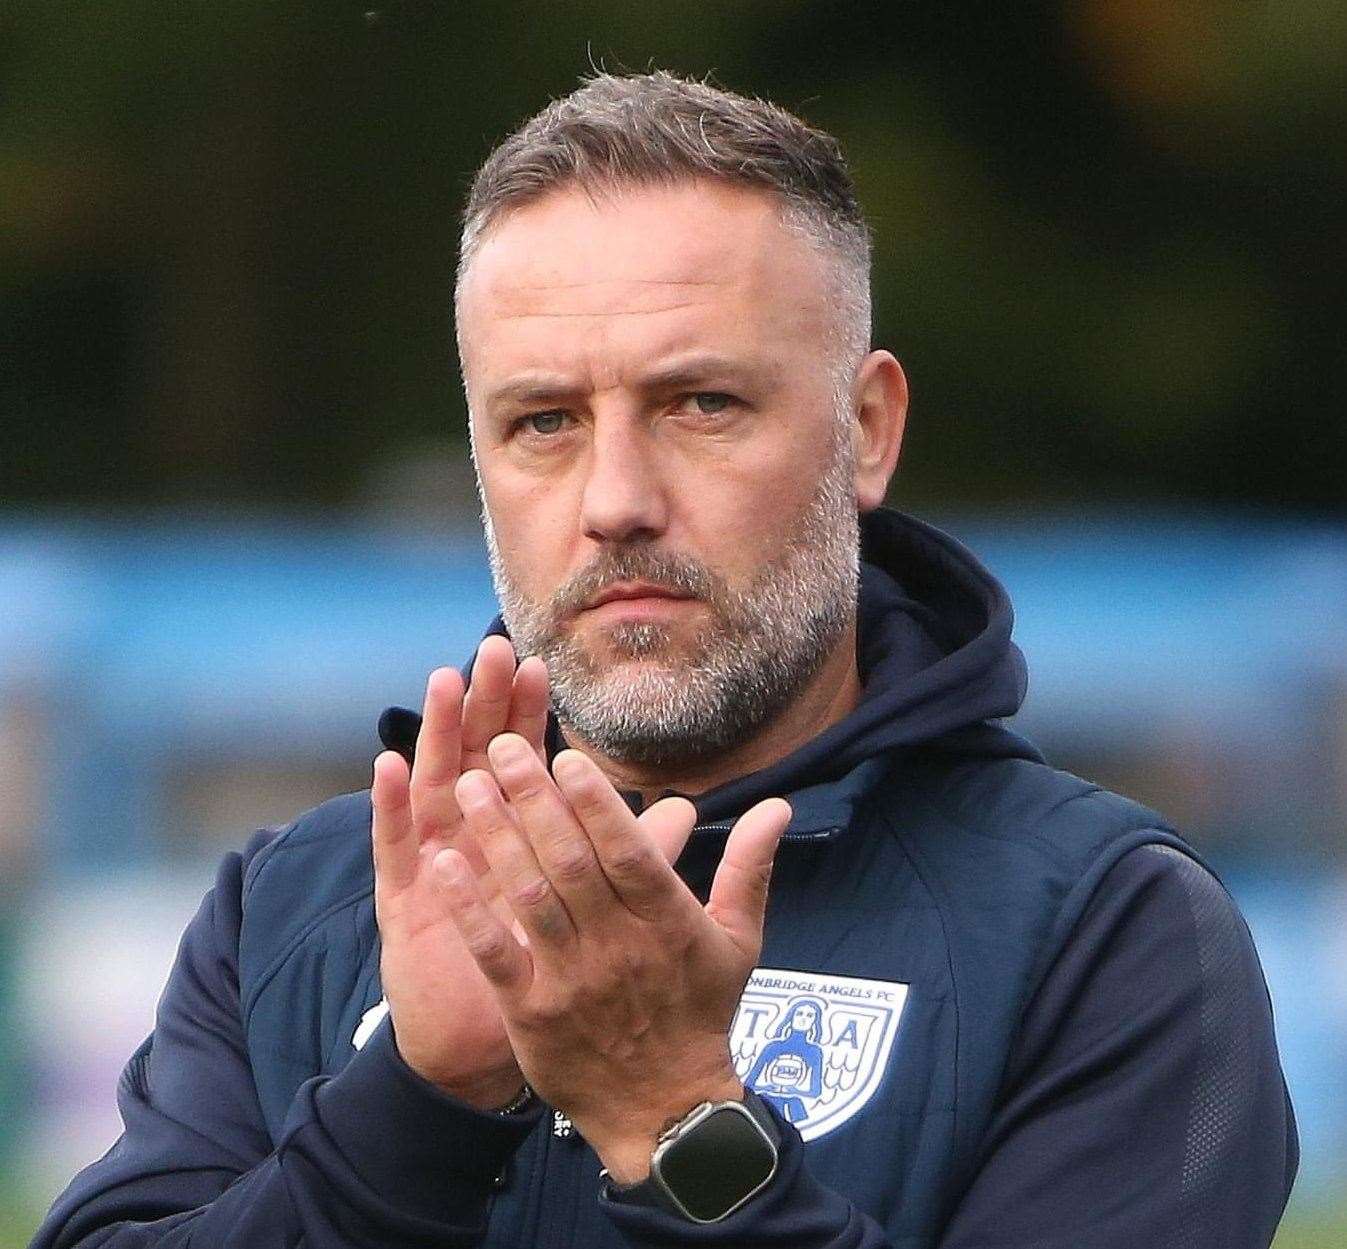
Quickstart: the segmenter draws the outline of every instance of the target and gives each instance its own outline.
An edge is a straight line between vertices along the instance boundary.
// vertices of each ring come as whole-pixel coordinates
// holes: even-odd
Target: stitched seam
[[[245,1035],[258,998],[283,965],[312,934],[316,928],[346,908],[356,905],[365,898],[372,896],[372,886],[365,886],[356,892],[331,905],[317,916],[296,934],[251,985],[248,998],[242,1010]]]

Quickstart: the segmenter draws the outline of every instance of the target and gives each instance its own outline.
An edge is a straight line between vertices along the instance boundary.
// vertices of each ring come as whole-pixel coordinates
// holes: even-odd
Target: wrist
[[[531,1098],[532,1092],[517,1069],[512,1073],[502,1073],[464,1078],[458,1077],[426,1078],[441,1091],[478,1110],[509,1113]]]
[[[641,1114],[635,1122],[623,1125],[623,1130],[610,1133],[598,1132],[597,1136],[586,1133],[582,1125],[576,1124],[598,1156],[611,1181],[618,1186],[627,1187],[644,1181],[649,1175],[651,1158],[662,1134],[678,1123],[697,1106],[704,1102],[743,1101],[746,1091],[737,1078],[731,1076],[714,1084],[688,1091],[681,1090],[677,1098],[662,1109]]]
[[[620,1145],[608,1146],[601,1150],[595,1149],[603,1165],[603,1170],[612,1183],[623,1188],[638,1184],[648,1177],[656,1138],[649,1140],[643,1138]]]
[[[528,1086],[516,1063],[512,1061],[505,1066],[474,1072],[450,1071],[409,1051],[394,1034],[394,1041],[402,1061],[419,1077],[439,1090],[478,1110],[492,1111],[510,1107]]]
[[[716,1223],[728,1217],[762,1192],[776,1176],[780,1160],[781,1133],[767,1106],[757,1099],[746,1097],[741,1101],[702,1102],[661,1136],[651,1158],[648,1178],[633,1185],[606,1188],[605,1195],[614,1203],[660,1208],[692,1223]]]

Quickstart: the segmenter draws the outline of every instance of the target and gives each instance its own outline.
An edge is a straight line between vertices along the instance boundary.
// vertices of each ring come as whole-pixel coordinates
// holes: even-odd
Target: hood
[[[1022,653],[1011,640],[1013,614],[1006,591],[964,546],[940,530],[894,510],[879,509],[861,518],[862,564],[858,614],[858,666],[863,688],[859,704],[849,715],[779,762],[695,797],[700,825],[730,820],[763,797],[819,792],[842,778],[887,767],[894,753],[916,750],[985,757],[1042,759],[1029,743],[996,722],[1019,710],[1028,682]],[[410,756],[420,718],[413,712],[391,707],[379,721],[384,744]],[[554,723],[550,743],[554,749],[561,745]],[[488,632],[505,633],[499,617]],[[803,828],[811,821],[800,817],[791,824]],[[869,786],[858,776],[857,793]]]

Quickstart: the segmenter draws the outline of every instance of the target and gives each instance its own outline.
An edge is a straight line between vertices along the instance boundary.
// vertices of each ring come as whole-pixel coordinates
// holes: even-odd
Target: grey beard
[[[859,575],[859,535],[849,438],[839,437],[817,491],[779,555],[740,591],[699,562],[640,542],[608,547],[541,605],[520,594],[505,568],[488,518],[486,534],[492,573],[502,612],[518,654],[543,657],[550,675],[553,706],[560,721],[583,740],[613,760],[639,765],[682,765],[706,760],[754,737],[784,709],[818,671],[854,619]],[[691,653],[676,653],[670,631],[658,623],[621,623],[607,634],[616,662],[599,663],[562,625],[606,586],[618,581],[644,581],[697,597],[709,606],[712,620],[697,635]],[[634,672],[627,661],[642,661]]]

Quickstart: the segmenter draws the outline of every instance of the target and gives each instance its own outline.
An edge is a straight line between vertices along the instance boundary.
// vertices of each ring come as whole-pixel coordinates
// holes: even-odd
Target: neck
[[[850,713],[859,701],[861,688],[856,665],[856,633],[854,621],[817,673],[780,713],[748,740],[710,759],[691,761],[685,764],[641,766],[613,759],[579,738],[563,723],[561,731],[568,745],[590,755],[619,790],[637,790],[646,804],[670,790],[694,796],[777,762]]]

